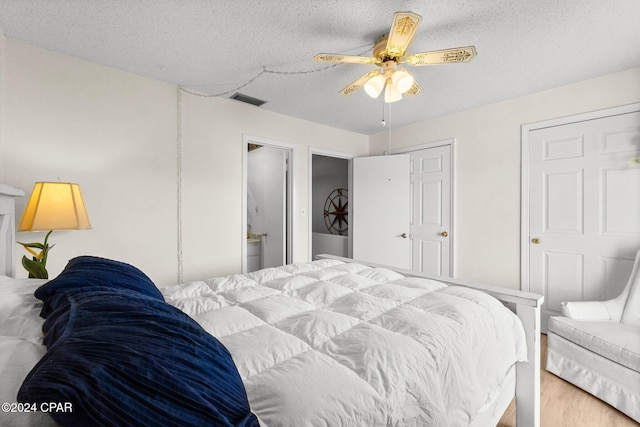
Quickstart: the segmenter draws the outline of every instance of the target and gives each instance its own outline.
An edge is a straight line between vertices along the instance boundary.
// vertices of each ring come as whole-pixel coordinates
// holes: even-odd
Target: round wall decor
[[[325,224],[332,235],[333,234],[343,235],[348,229],[348,189],[336,189],[330,193],[325,202],[324,209],[324,218]]]

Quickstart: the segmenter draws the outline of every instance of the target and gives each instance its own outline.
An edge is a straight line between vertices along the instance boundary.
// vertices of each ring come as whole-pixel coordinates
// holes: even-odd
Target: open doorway
[[[348,258],[351,254],[351,247],[349,233],[350,222],[349,211],[349,200],[350,178],[351,156],[340,153],[334,153],[321,150],[310,150],[310,232],[311,260],[315,259],[318,254],[329,254]]]
[[[291,224],[292,212],[292,178],[291,169],[293,147],[286,144],[254,137],[245,137],[244,168],[244,201],[243,266],[243,272],[250,272],[265,268],[281,266],[291,262],[292,228]]]

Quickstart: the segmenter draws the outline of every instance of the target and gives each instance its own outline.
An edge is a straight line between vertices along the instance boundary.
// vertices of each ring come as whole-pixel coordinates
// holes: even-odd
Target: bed
[[[0,399],[9,404],[0,415],[1,425],[127,425],[209,425],[270,426],[494,426],[515,395],[518,426],[539,426],[539,309],[541,296],[449,280],[439,280],[347,259],[325,256],[318,260],[158,288],[133,265],[84,255],[70,261],[65,271],[53,280],[13,279],[7,270],[0,280],[0,369],[4,380]],[[4,241],[14,242],[10,202],[6,202],[17,195],[5,190],[2,215]],[[1,254],[13,266],[12,253]]]

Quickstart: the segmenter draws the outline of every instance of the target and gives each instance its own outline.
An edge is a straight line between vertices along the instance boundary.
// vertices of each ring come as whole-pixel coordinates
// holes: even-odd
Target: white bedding
[[[42,303],[33,296],[33,292],[47,280],[15,279],[0,275],[0,402],[5,403],[16,403],[16,397],[19,389],[25,377],[32,368],[46,353],[46,348],[42,343],[42,325],[44,321],[39,315]],[[51,426],[55,425],[52,419],[46,414],[42,412],[33,413],[7,412],[3,410],[0,414],[0,426],[7,427],[30,426]]]
[[[190,315],[229,349],[244,382],[252,409],[264,426],[465,426],[495,398],[507,373],[516,362],[526,358],[524,331],[518,318],[498,301],[486,294],[461,287],[448,287],[439,282],[402,276],[389,270],[331,260],[323,260],[161,288],[167,301]],[[3,379],[0,394],[2,402],[13,402],[22,380],[45,351],[41,335],[42,319],[38,316],[41,304],[32,294],[44,280],[16,280],[0,276],[0,373]],[[44,414],[8,414],[0,411],[0,426],[51,425],[51,419]]]
[[[527,359],[524,331],[519,319],[498,301],[484,293],[461,287],[449,287],[431,280],[405,277],[389,270],[332,260],[324,260],[268,269],[244,275],[234,275],[160,289],[167,301],[189,314],[229,349],[243,379],[252,409],[264,426],[449,426],[468,425],[481,410],[493,402],[508,371],[518,361]]]

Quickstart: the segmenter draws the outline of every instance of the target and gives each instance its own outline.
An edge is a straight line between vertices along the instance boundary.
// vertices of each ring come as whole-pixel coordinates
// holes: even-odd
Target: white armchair
[[[616,298],[606,301],[587,301],[562,303],[563,316],[550,318],[548,329],[548,348],[546,369],[601,399],[640,423],[640,252],[638,250],[630,278],[622,293]]]

